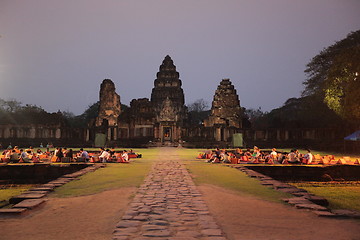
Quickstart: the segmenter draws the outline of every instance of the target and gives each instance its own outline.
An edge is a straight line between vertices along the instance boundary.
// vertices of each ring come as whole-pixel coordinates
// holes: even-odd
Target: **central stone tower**
[[[182,131],[181,131],[184,124],[184,120],[186,117],[186,108],[184,104],[184,93],[181,87],[182,83],[179,78],[179,74],[176,70],[176,66],[174,65],[173,61],[169,55],[167,55],[160,66],[157,74],[157,78],[154,82],[154,87],[151,94],[151,102],[154,110],[155,116],[154,137],[162,142],[176,142],[181,139]]]

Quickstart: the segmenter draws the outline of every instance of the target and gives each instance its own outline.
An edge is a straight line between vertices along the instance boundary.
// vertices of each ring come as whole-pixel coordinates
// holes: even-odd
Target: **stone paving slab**
[[[37,207],[46,202],[46,200],[44,199],[27,199],[25,200],[24,200],[17,204],[12,207],[15,208],[22,208],[33,209]]]
[[[38,191],[42,192],[40,191],[45,191],[50,192],[48,191],[52,191],[55,189],[52,187],[37,187],[35,188],[29,189],[29,191],[40,192]]]
[[[331,212],[339,217],[351,218],[360,219],[360,212],[354,211],[355,210],[341,209],[335,209],[337,210],[332,210]]]
[[[169,160],[155,162],[149,174],[139,188],[136,195],[114,230],[113,239],[123,240],[124,239],[167,239],[180,240],[184,239],[188,240],[197,239],[227,240],[221,229],[209,212],[200,192],[199,192],[184,165],[177,161]]]
[[[0,216],[7,216],[20,215],[26,212],[27,210],[27,208],[11,208],[7,209],[0,209]]]
[[[327,211],[328,209],[322,206],[315,204],[295,204],[296,207],[302,209],[307,209],[319,211]]]
[[[42,198],[47,194],[39,194],[35,192],[36,193],[23,194],[13,197],[9,200],[9,203],[12,204],[16,204],[24,200],[29,199],[37,199]]]
[[[328,206],[329,204],[329,202],[325,198],[317,196],[308,196],[307,199],[316,204],[323,206]]]

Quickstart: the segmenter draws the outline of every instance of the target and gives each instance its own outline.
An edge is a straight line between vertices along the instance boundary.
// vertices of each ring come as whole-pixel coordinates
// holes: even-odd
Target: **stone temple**
[[[196,126],[190,126],[187,107],[185,105],[185,98],[181,80],[173,61],[170,56],[166,56],[159,68],[151,94],[151,98],[133,99],[127,109],[121,109],[120,97],[116,92],[115,85],[110,79],[105,79],[102,83],[100,89],[100,99],[99,114],[95,121],[90,138],[95,138],[99,134],[104,134],[110,146],[111,145],[122,145],[157,144],[176,145],[184,142],[189,143],[195,141],[231,143],[233,134],[238,133],[242,133],[242,113],[239,98],[234,87],[229,79],[223,79],[215,92],[214,98],[210,114],[208,119],[204,119],[203,124]]]

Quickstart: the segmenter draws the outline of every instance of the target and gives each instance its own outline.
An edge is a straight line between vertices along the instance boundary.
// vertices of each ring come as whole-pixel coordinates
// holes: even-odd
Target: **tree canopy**
[[[344,39],[326,48],[317,55],[308,63],[305,71],[308,77],[306,81],[304,82],[305,88],[302,95],[305,96],[317,95],[322,98],[325,104],[337,114],[343,118],[350,121],[355,122],[360,120],[360,81],[359,77],[360,71],[360,30],[351,33]]]

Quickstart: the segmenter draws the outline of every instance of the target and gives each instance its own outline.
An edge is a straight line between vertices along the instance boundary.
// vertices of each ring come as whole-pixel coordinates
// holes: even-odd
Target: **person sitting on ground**
[[[124,163],[125,162],[129,162],[129,158],[128,154],[126,150],[124,150],[121,156]]]
[[[310,149],[306,149],[307,151],[307,152],[303,157],[303,163],[306,164],[311,164],[313,159],[313,154],[312,154]]]
[[[274,164],[274,161],[276,161],[278,156],[278,153],[276,152],[276,148],[273,148],[270,154],[268,154],[265,158],[265,162],[269,163],[270,164]]]
[[[101,152],[99,158],[101,162],[106,163],[110,157],[109,149],[105,150],[104,148],[101,148]]]
[[[224,151],[221,155],[221,161],[224,163],[231,163],[230,157],[228,152],[226,151]]]
[[[3,150],[5,151],[1,154],[4,156],[1,160],[2,160],[2,162],[8,163],[10,160],[11,150]]]
[[[83,150],[83,148],[80,148],[80,152],[79,157],[85,159],[86,162],[90,160],[90,157],[87,151]]]
[[[251,158],[252,163],[258,163],[260,162],[261,152],[260,154],[260,149],[256,146],[254,146],[253,152]]]
[[[208,162],[216,163],[220,163],[220,161],[221,155],[220,157],[221,152],[219,148],[216,148],[216,149],[213,154],[211,158],[210,158]]]
[[[26,154],[25,157],[21,157],[21,161],[25,163],[28,163],[32,161],[33,157],[33,155],[31,149],[27,149],[25,150]]]
[[[10,163],[18,163],[20,159],[20,157],[19,152],[18,154],[14,148],[11,152],[11,154],[9,160]]]
[[[70,159],[70,162],[73,161],[73,150],[71,149],[67,150],[66,149],[64,156]]]
[[[64,157],[63,150],[62,148],[57,148],[56,155],[55,153],[56,158],[56,162],[61,162],[63,157]]]
[[[300,158],[299,160],[298,150],[296,149],[292,149],[290,153],[288,154],[287,158],[287,162],[293,164],[297,164],[301,163]]]
[[[20,150],[17,145],[16,147],[15,145],[14,150],[19,154],[20,154]]]
[[[241,150],[243,149],[238,148],[236,149],[234,154],[237,159],[241,159],[244,155],[243,151]]]
[[[30,150],[32,155],[34,154],[34,150],[32,146],[30,146],[29,149]]]
[[[27,153],[25,149],[25,151],[22,149],[20,149],[20,158],[22,159],[27,158]]]

